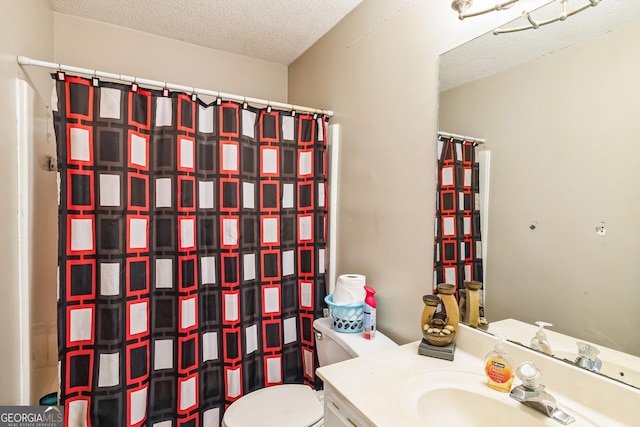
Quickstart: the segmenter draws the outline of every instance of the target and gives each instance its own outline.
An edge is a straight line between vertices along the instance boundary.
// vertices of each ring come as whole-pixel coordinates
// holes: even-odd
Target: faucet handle
[[[576,342],[579,350],[579,354],[574,363],[578,366],[590,370],[594,372],[600,372],[602,365],[602,361],[597,357],[600,351],[595,347],[588,344],[584,342]]]
[[[517,377],[522,381],[525,388],[529,390],[537,390],[540,385],[540,373],[537,367],[531,362],[525,362],[517,367],[516,372]]]
[[[600,351],[596,347],[581,341],[576,343],[578,347],[579,356],[586,358],[593,362],[595,362]]]

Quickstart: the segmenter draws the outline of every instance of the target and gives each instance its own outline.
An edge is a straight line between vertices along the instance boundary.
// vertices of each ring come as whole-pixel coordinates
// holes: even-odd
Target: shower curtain
[[[244,394],[260,388],[283,383],[314,383],[316,360],[312,322],[322,314],[324,292],[326,201],[325,117],[253,107],[226,101],[207,104],[190,94],[162,91],[57,74],[54,118],[59,164],[59,298],[58,305],[60,396],[68,425],[117,426],[217,426],[227,406]]]
[[[457,139],[439,134],[437,144],[437,156],[438,164],[436,184],[435,246],[434,251],[434,273],[433,290],[435,294],[437,283],[447,283],[456,285],[456,298],[460,289],[465,289],[463,281],[476,281],[483,282],[483,270],[480,213],[480,177],[476,143],[472,141]]]

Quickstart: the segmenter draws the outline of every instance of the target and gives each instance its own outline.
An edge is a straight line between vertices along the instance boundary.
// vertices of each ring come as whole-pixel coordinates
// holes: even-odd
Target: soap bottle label
[[[509,365],[505,363],[502,359],[496,358],[492,358],[488,360],[485,368],[487,376],[493,381],[501,384],[506,383],[512,378],[512,374]]]

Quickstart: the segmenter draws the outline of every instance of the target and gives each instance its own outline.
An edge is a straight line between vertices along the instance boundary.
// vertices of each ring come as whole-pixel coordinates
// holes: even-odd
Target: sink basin
[[[486,384],[485,375],[456,371],[438,371],[424,373],[413,377],[404,383],[399,393],[399,406],[407,426],[420,426],[429,425],[429,420],[438,425],[486,427],[506,426],[537,427],[544,425],[559,427],[560,423],[510,398],[509,394],[492,390]],[[589,426],[594,425],[581,419],[578,425]],[[573,411],[567,410],[573,416],[578,419]]]
[[[632,367],[613,362],[601,354],[599,356],[602,361],[602,366],[600,370],[600,373],[609,377],[627,383],[640,389],[640,372],[637,366]],[[554,351],[554,356],[560,359],[573,363],[578,355],[574,352]]]

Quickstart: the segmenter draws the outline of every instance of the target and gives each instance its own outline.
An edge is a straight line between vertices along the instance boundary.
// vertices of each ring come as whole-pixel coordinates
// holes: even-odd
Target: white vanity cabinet
[[[348,403],[342,398],[337,393],[332,387],[325,384],[324,393],[324,427],[374,427],[374,425],[365,420],[365,419],[352,404]]]

